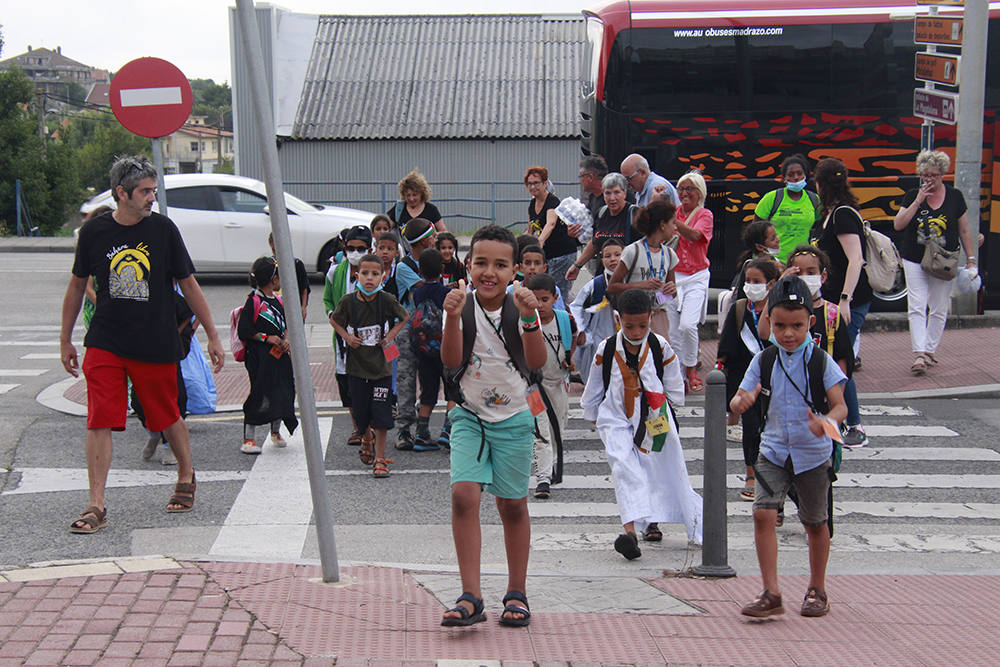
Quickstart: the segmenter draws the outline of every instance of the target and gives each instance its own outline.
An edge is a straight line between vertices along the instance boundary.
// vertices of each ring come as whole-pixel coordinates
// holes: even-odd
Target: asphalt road
[[[112,488],[107,493],[110,527],[93,536],[70,535],[66,527],[87,502],[83,420],[45,408],[35,400],[39,391],[66,377],[58,359],[59,312],[72,258],[70,254],[6,254],[0,257],[0,274],[5,291],[0,344],[0,570],[42,562],[143,554],[294,561],[318,559],[301,444],[293,440],[285,451],[268,447],[259,458],[240,454],[241,416],[239,412],[193,417],[189,420],[199,480],[196,511],[184,515],[163,512],[172,488],[173,469],[139,458],[146,436],[134,420],[115,439]],[[994,401],[928,399],[864,404],[865,422],[874,434],[869,448],[846,453],[835,503],[841,508],[830,566],[831,572],[1000,572],[1000,449],[997,445],[1000,411]],[[446,453],[392,452],[394,474],[387,480],[373,480],[358,463],[357,450],[344,444],[350,425],[342,409],[323,408],[319,418],[339,556],[343,561],[401,563],[437,569],[453,567]],[[533,571],[609,575],[657,576],[663,569],[678,570],[700,562],[700,550],[687,544],[681,526],[666,526],[666,540],[659,546],[644,545],[644,558],[627,564],[609,546],[619,527],[600,443],[585,422],[571,414],[565,483],[546,501],[533,501]],[[730,564],[743,573],[756,571],[748,504],[737,500],[743,467],[737,444],[729,444]],[[242,302],[248,289],[240,279],[207,277],[201,280],[217,323],[226,330],[229,309]],[[699,489],[702,471],[699,400],[681,412],[681,434],[692,478]],[[781,569],[802,572],[806,567],[805,537],[792,512],[782,532]],[[483,501],[485,569],[504,563],[498,518],[492,503]],[[308,323],[324,324],[319,285],[315,285]],[[310,348],[312,361],[328,359],[328,347]]]

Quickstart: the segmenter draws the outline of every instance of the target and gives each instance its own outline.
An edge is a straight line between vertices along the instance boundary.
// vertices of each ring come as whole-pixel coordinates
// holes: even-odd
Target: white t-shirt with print
[[[501,309],[489,312],[476,303],[475,314],[477,333],[467,368],[460,382],[465,401],[462,406],[477,414],[484,422],[497,423],[528,409],[526,397],[528,386],[510,359],[497,331],[500,326]],[[445,313],[445,322],[452,315]]]
[[[638,282],[656,278],[665,281],[668,273],[679,263],[679,259],[674,251],[666,245],[657,246],[651,245],[649,249],[650,253],[647,258],[645,238],[630,244],[623,251],[619,262],[626,267],[626,275],[625,280],[629,282]],[[661,292],[659,296],[652,290],[646,290],[652,300],[654,310],[665,310],[670,297]],[[633,269],[629,277],[629,268]],[[652,270],[650,266],[650,258],[652,262]]]
[[[566,357],[566,352],[562,344],[562,340],[558,326],[558,317],[554,317],[549,323],[541,325],[541,329],[546,345],[546,361],[541,370],[543,384],[553,386],[565,383],[569,375],[569,370],[561,365]]]

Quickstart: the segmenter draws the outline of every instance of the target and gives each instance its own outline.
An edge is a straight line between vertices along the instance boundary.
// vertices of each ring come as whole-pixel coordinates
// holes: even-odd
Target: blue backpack
[[[572,347],[572,330],[569,313],[564,310],[556,309],[554,311],[563,349],[565,354],[565,359],[568,364],[570,360],[570,351]]]

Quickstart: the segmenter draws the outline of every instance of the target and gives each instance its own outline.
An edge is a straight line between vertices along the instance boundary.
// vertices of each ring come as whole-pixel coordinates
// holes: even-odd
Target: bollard
[[[693,574],[708,577],[736,577],[736,571],[728,565],[726,458],[726,377],[720,370],[714,370],[706,378],[706,387],[704,417],[703,533],[702,564],[693,568]]]

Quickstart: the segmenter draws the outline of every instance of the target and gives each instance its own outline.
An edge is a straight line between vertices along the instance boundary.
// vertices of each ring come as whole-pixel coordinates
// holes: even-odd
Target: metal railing
[[[458,234],[470,234],[486,223],[494,223],[513,228],[527,224],[526,206],[530,197],[522,182],[516,181],[434,181],[431,201],[440,209],[448,229]],[[393,181],[286,181],[284,185],[288,192],[312,203],[341,206],[383,213],[398,202],[398,184]],[[553,187],[560,198],[567,196],[581,196],[578,182],[554,182]]]

